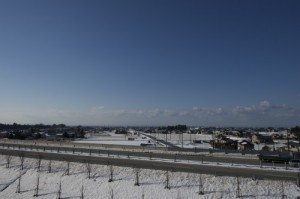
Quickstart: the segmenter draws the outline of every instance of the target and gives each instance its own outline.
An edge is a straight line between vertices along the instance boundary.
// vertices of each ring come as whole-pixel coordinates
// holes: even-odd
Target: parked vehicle
[[[285,162],[290,164],[288,165],[295,166],[300,166],[300,153],[295,153],[291,154],[287,153],[281,153],[277,154],[261,154],[257,155],[260,160],[268,162],[274,162],[283,163]]]
[[[293,159],[289,161],[289,165],[293,167],[299,167],[300,165],[300,159]]]
[[[278,162],[282,163],[286,162],[288,163],[292,158],[293,160],[293,156],[289,155],[282,155],[278,154],[274,155],[264,154],[261,154],[257,155],[260,160],[268,162]]]

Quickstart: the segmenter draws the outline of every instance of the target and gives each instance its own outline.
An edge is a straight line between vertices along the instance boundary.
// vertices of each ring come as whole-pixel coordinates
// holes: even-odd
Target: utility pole
[[[181,136],[182,134],[181,138],[182,136],[182,150],[183,148],[183,132],[184,134],[183,130]]]
[[[289,130],[287,128],[287,141],[288,153],[290,150],[289,137],[288,133],[289,135]]]
[[[166,135],[165,133],[166,137],[165,140],[166,138],[165,142],[166,146],[166,151],[168,146],[167,147],[168,143],[167,145],[167,137],[168,131],[166,131]]]

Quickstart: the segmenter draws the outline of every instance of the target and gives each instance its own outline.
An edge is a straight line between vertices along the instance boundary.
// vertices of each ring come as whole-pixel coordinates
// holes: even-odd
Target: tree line
[[[64,124],[55,124],[51,125],[39,124],[19,124],[15,123],[11,124],[6,124],[0,123],[0,129],[1,131],[6,130],[10,130],[14,131],[21,130],[36,129],[40,129],[57,128],[64,128],[67,126]]]

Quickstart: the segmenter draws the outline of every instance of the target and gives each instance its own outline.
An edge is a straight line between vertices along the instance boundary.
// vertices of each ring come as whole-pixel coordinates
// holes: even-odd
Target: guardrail
[[[149,160],[141,159],[127,158],[127,159],[122,158],[97,156],[87,155],[89,154],[82,155],[74,154],[58,153],[43,151],[38,151],[11,149],[6,149],[0,148],[0,152],[2,155],[13,156],[19,156],[30,158],[35,158],[45,160],[51,160],[86,163],[105,165],[112,165],[124,167],[129,167],[151,169],[167,170],[175,172],[181,171],[182,172],[199,173],[203,173],[221,176],[237,176],[261,179],[280,180],[297,181],[299,186],[300,179],[298,172],[294,172],[281,170],[257,169],[246,168],[230,166],[223,167],[223,166],[214,165],[202,163],[203,164],[191,164],[182,162],[158,161]]]
[[[125,150],[133,150],[135,149],[151,151],[167,151],[176,152],[197,153],[223,153],[227,154],[229,153],[245,155],[256,155],[262,153],[259,151],[254,151],[256,150],[251,151],[247,150],[242,151],[238,150],[222,149],[211,149],[195,147],[196,148],[188,148],[172,147],[172,145],[168,145],[168,147],[149,147],[137,146],[125,145],[107,144],[81,143],[77,143],[70,141],[57,141],[35,140],[18,140],[1,139],[0,144],[3,143],[9,143],[33,145],[39,145],[60,146],[65,146],[81,148],[82,147],[95,148],[99,148],[112,149],[117,148]],[[274,152],[275,155],[279,152]]]
[[[109,156],[114,155],[121,156],[119,155],[127,156],[129,159],[131,156],[138,157],[142,157],[150,159],[168,159],[176,161],[181,160],[193,161],[210,162],[220,162],[236,164],[246,164],[259,165],[260,163],[258,158],[247,159],[243,158],[234,158],[218,156],[214,156],[194,153],[189,153],[185,154],[179,153],[167,153],[156,151],[151,151],[143,150],[133,151],[120,149],[116,149],[112,150],[103,148],[85,148],[81,147],[79,148],[74,145],[71,147],[62,146],[42,145],[35,145],[12,143],[0,143],[0,147],[4,149],[33,150],[38,151],[63,152],[67,152],[75,154],[79,153],[94,154],[100,154]]]

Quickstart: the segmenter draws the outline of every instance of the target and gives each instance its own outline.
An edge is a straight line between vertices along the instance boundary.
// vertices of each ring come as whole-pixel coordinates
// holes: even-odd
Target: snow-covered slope
[[[64,175],[68,164],[65,162],[52,162],[51,173],[48,172],[48,167],[49,161],[42,160],[41,165],[41,172],[37,171],[37,160],[33,159],[25,159],[23,174],[21,178],[21,182],[20,193],[16,193],[18,182],[18,178],[20,171],[20,162],[18,157],[13,157],[9,168],[6,168],[6,156],[0,156],[0,190],[4,189],[0,194],[0,199],[26,199],[33,198],[35,191],[38,173],[39,173],[39,194],[37,198],[46,199],[51,199],[56,198],[60,182],[61,180],[61,198],[80,198],[82,184],[84,188],[84,199],[108,198],[121,199],[138,199],[142,198],[149,199],[157,199],[161,198],[172,199],[215,198],[236,198],[237,188],[237,178],[231,177],[223,177],[207,175],[201,175],[203,185],[204,195],[199,195],[199,175],[186,173],[174,172],[169,172],[170,189],[165,189],[166,171],[148,170],[144,169],[140,170],[139,177],[140,186],[135,186],[136,172],[133,168],[113,167],[113,182],[108,182],[110,171],[110,167],[101,165],[91,165],[91,178],[88,179],[86,164],[70,163],[70,175]],[[295,198],[300,195],[299,188],[293,182],[270,181],[239,178],[240,191],[244,198],[282,198],[282,191],[289,198]]]

